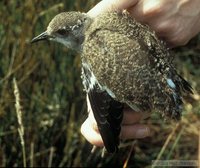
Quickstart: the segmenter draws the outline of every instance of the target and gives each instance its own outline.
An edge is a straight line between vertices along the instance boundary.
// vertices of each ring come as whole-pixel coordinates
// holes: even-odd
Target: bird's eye
[[[65,29],[58,29],[57,32],[59,35],[67,35],[68,33],[69,32]]]

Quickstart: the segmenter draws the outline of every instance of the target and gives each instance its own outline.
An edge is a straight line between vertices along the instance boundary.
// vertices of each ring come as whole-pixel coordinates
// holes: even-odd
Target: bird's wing
[[[131,72],[135,64],[136,65],[138,60],[143,60],[141,54],[137,54],[142,50],[139,50],[139,44],[135,41],[131,40],[128,38],[124,38],[124,35],[119,34],[108,30],[96,32],[98,33],[93,35],[92,33],[89,40],[86,36],[86,42],[83,46],[82,58],[83,64],[83,82],[86,89],[97,124],[105,146],[108,152],[116,152],[119,142],[120,127],[121,123],[122,117],[123,104],[113,99],[114,98],[118,98],[118,94],[124,96],[123,91],[128,88],[130,91],[130,95],[132,94],[132,90],[127,86],[133,86],[132,75],[131,73],[129,77],[129,67]],[[112,88],[109,92],[105,87],[109,89],[113,87],[117,90],[117,95],[112,94]],[[138,59],[134,60],[135,55]],[[129,103],[129,105],[134,106]]]
[[[143,26],[135,21],[134,21],[128,16],[119,15],[118,13],[108,13],[101,16],[93,22],[86,34],[86,36],[83,47],[83,55],[89,64],[100,85],[105,86],[110,89],[110,90],[118,101],[127,103],[134,110],[138,109],[144,111],[154,109],[158,110],[158,111],[174,118],[179,118],[182,104],[180,88],[184,91],[192,92],[189,84],[178,75],[171,62],[172,60],[167,49],[164,45],[156,36],[154,32],[150,31],[147,26]]]
[[[128,104],[132,108],[137,111],[141,110],[146,111],[149,107],[148,100],[149,95],[147,92],[150,84],[148,79],[152,76],[153,83],[154,77],[151,72],[152,70],[150,61],[148,57],[148,50],[146,50],[146,46],[142,46],[139,39],[131,39],[125,35],[111,30],[101,30],[101,29],[94,32],[88,37],[86,37],[86,41],[83,48],[83,58],[87,60],[92,70],[100,85],[105,86],[110,89],[113,94],[117,100]],[[147,95],[147,99],[143,98]]]
[[[121,128],[121,123],[123,115],[122,110],[123,112],[123,104],[116,101],[107,93],[107,91],[101,89],[98,84],[94,77],[92,72],[88,68],[88,66],[83,66],[86,64],[83,64],[82,76],[84,85],[86,89],[89,99],[94,116],[97,123],[98,128],[104,143],[106,150],[110,153],[112,153],[117,152],[119,143],[119,136]]]

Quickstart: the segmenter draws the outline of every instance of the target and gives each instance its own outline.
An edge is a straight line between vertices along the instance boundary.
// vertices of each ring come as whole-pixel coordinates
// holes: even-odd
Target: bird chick
[[[124,103],[134,110],[139,112],[156,110],[164,116],[177,120],[180,119],[183,104],[182,97],[183,92],[192,93],[192,89],[186,80],[177,73],[172,63],[172,57],[163,42],[158,39],[153,31],[147,26],[139,23],[130,16],[125,10],[124,12],[107,12],[100,15],[95,18],[90,18],[87,14],[78,12],[64,12],[55,16],[49,24],[46,31],[33,39],[31,43],[43,40],[52,40],[63,44],[68,47],[76,50],[81,53],[82,69],[82,79],[85,90],[88,95],[95,118],[106,149],[109,153],[117,152],[119,143],[119,136],[121,128],[121,123],[123,116]]]

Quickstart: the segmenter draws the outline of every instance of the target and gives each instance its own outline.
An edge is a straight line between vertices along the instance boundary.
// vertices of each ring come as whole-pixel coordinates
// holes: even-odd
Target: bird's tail
[[[179,83],[181,86],[182,91],[190,94],[193,94],[193,91],[191,90],[193,90],[191,86],[182,76],[178,75],[179,79]]]
[[[181,76],[179,75],[175,72],[176,73],[172,75],[168,78],[167,79],[167,84],[169,89],[168,90],[168,95],[170,98],[170,103],[168,103],[170,107],[166,108],[167,109],[165,113],[169,116],[174,119],[179,120],[181,116],[183,101],[183,94],[192,94],[192,88],[190,84]]]

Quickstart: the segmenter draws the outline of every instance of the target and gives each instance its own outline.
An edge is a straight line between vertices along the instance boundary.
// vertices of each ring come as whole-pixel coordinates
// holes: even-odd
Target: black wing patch
[[[119,136],[121,129],[121,123],[123,116],[123,104],[114,100],[107,92],[107,91],[100,89],[99,85],[98,85],[96,80],[87,63],[83,63],[82,72],[82,76],[83,84],[88,95],[92,110],[93,111],[94,117],[97,123],[98,128],[102,138],[106,149],[109,153],[113,153],[117,151],[118,150],[119,140]]]
[[[113,153],[118,151],[119,140],[119,136],[121,129],[121,123],[123,116],[123,112],[122,114],[123,108],[123,104],[114,100],[106,91],[101,91],[98,85],[96,83],[93,88],[89,90],[88,95],[91,105],[92,110],[98,126],[99,131],[103,140],[106,149],[109,153]]]

